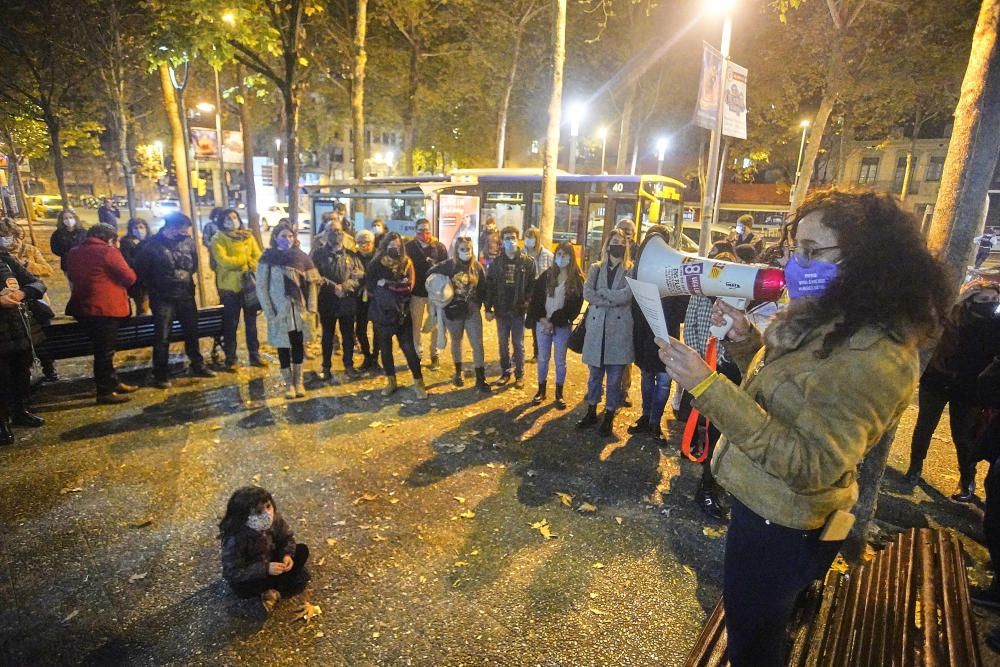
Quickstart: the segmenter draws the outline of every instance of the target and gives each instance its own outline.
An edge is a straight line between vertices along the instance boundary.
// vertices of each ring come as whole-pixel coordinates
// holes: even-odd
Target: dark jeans
[[[154,321],[153,365],[153,376],[159,380],[167,380],[169,373],[169,337],[173,321],[178,320],[184,334],[185,351],[193,368],[204,367],[204,359],[199,348],[197,307],[193,298],[180,300],[162,300],[154,298],[151,302]]]
[[[515,377],[522,378],[524,374],[524,350],[525,318],[524,314],[501,314],[497,313],[495,317],[497,327],[500,363],[502,374],[508,376],[513,373]],[[513,349],[513,365],[511,358],[511,345]]]
[[[31,367],[33,363],[33,356],[30,350],[0,354],[0,391],[2,395],[0,402],[0,419],[6,420],[12,412],[22,412],[30,399]]]
[[[412,336],[412,326],[410,318],[406,316],[401,324],[388,327],[376,324],[374,328],[376,340],[379,348],[384,372],[389,377],[394,377],[396,372],[393,351],[392,338],[396,337],[407,361],[408,368],[415,379],[422,379],[422,373],[420,365],[420,359],[416,352]]]
[[[356,323],[355,314],[338,315],[325,313],[321,316],[322,334],[321,340],[322,354],[322,369],[327,370],[331,369],[334,343],[336,336],[335,328],[339,325],[341,337],[343,361],[346,370],[354,367],[355,327]]]
[[[757,666],[764,667],[783,667],[788,625],[798,597],[815,580],[824,577],[843,541],[823,542],[818,539],[822,529],[799,530],[768,522],[734,499],[725,550],[723,599],[728,640],[728,655],[733,667]]]
[[[295,550],[292,569],[280,575],[268,575],[262,579],[248,582],[230,583],[231,587],[236,595],[241,598],[250,598],[259,596],[266,590],[275,589],[284,595],[294,595],[301,591],[309,580],[309,575],[305,567],[310,552],[305,544],[298,543]],[[274,556],[275,560],[280,562],[281,559]]]
[[[648,422],[654,429],[660,429],[662,418],[670,392],[671,378],[669,374],[665,372],[641,371],[641,381],[642,415],[648,418]]]
[[[119,383],[114,366],[114,357],[117,346],[117,336],[122,319],[109,317],[84,317],[79,319],[80,323],[85,329],[94,349],[93,374],[98,396],[112,394]]]
[[[289,331],[288,333],[290,348],[277,348],[280,368],[284,369],[289,368],[292,363],[297,364],[302,364],[304,360],[304,340],[302,331]]]
[[[365,300],[359,299],[357,305],[357,309],[355,317],[355,336],[366,359],[373,354],[378,358],[379,351],[377,338],[373,335],[371,341],[369,340],[368,329],[369,322],[368,313],[369,302]]]
[[[929,383],[922,382],[918,391],[918,415],[912,438],[910,451],[911,467],[920,467],[926,457],[932,437],[946,405],[949,407],[949,420],[952,437],[956,450],[959,472],[964,484],[974,478],[977,461],[974,434],[976,423],[980,409],[966,402],[951,397],[947,391]]]
[[[224,290],[220,290],[219,294],[221,303],[223,307],[223,347],[226,363],[237,362],[237,333],[241,311],[243,313],[245,330],[245,336],[249,357],[251,361],[259,359],[259,342],[257,330],[257,309],[246,307],[242,293]]]

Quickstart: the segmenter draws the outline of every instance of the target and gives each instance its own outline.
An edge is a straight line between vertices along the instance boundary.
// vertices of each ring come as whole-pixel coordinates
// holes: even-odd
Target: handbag
[[[574,327],[567,340],[567,348],[577,353],[582,354],[586,335],[586,324],[589,314],[590,306],[589,304],[581,319]],[[596,289],[598,272],[594,275],[593,288]]]
[[[240,280],[243,303],[246,308],[253,310],[258,310],[261,308],[259,299],[256,289],[256,277],[254,271],[247,271],[241,274]]]
[[[28,309],[37,322],[43,326],[49,325],[56,315],[48,302],[43,299],[27,299],[26,304]]]
[[[468,302],[464,299],[454,299],[444,307],[444,314],[447,319],[453,321],[465,320],[469,314],[469,307]]]

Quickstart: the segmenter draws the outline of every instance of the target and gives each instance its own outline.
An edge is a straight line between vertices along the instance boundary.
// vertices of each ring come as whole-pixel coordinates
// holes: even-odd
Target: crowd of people
[[[464,343],[471,347],[475,389],[484,396],[505,385],[525,387],[527,330],[537,370],[533,405],[549,400],[550,366],[554,366],[554,407],[566,410],[567,352],[577,350],[588,371],[584,412],[575,427],[613,436],[616,416],[630,401],[633,364],[639,374],[642,412],[627,432],[665,445],[663,418],[672,393],[675,416],[684,421],[695,410],[708,420],[688,445],[703,469],[696,502],[711,518],[729,521],[723,580],[731,664],[780,664],[783,638],[796,598],[826,572],[849,531],[859,464],[869,449],[895,424],[919,385],[919,411],[907,480],[918,484],[932,433],[947,404],[961,479],[955,500],[974,500],[976,464],[1000,456],[997,420],[989,421],[1000,383],[1000,284],[979,279],[964,286],[956,303],[951,300],[944,268],[929,254],[911,218],[888,196],[830,190],[812,193],[790,219],[778,248],[766,248],[752,232],[752,220],[740,219],[733,237],[713,245],[709,257],[730,262],[769,263],[784,268],[789,301],[772,305],[770,322],[757,327],[753,316],[707,296],[669,296],[660,300],[670,340],[656,339],[630,290],[638,240],[634,220],[623,219],[608,233],[597,261],[584,271],[571,242],[544,249],[538,231],[486,225],[484,238],[457,237],[448,249],[433,236],[430,221],[420,220],[410,241],[376,221],[370,229],[352,230],[339,207],[326,215],[307,255],[289,221],[279,222],[263,249],[236,210],[217,210],[205,235],[224,317],[224,370],[239,369],[237,334],[242,317],[249,365],[267,367],[257,334],[257,314],[263,312],[289,400],[306,396],[303,375],[307,343],[320,336],[320,378],[334,384],[381,372],[385,397],[399,392],[394,349],[402,350],[416,399],[428,398],[423,369],[438,370],[441,352],[450,348],[453,385],[465,386]],[[199,348],[194,276],[201,269],[189,217],[171,213],[155,235],[144,220],[131,219],[121,240],[114,226],[100,222],[84,232],[72,210],[63,212],[50,242],[72,289],[67,311],[82,324],[94,347],[93,373],[98,403],[123,403],[136,388],[119,380],[113,366],[117,326],[131,314],[151,313],[154,322],[153,385],[169,388],[169,328],[178,320],[185,334],[190,375],[212,377]],[[0,219],[0,379],[7,394],[0,406],[0,440],[13,442],[11,427],[38,427],[44,421],[29,411],[30,371],[50,311],[43,298],[50,267],[14,222]],[[297,545],[268,492],[252,487],[234,492],[220,527],[225,576],[239,596],[259,597],[268,612],[284,592],[294,591],[308,579],[306,546]],[[995,502],[1000,476],[991,469],[987,484],[987,538],[1000,560],[1000,520]],[[496,324],[500,377],[487,382],[483,320]],[[918,349],[941,334],[934,358],[921,377]],[[1000,608],[1000,582],[972,598]],[[732,320],[721,341],[710,337],[709,328]],[[667,232],[653,225],[645,235]],[[338,350],[343,371],[333,368]]]

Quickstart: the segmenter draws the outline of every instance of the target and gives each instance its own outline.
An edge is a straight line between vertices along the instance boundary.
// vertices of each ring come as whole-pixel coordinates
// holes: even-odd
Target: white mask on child
[[[265,511],[257,514],[250,514],[247,519],[246,525],[253,530],[260,531],[264,531],[270,528],[274,519],[271,514]]]

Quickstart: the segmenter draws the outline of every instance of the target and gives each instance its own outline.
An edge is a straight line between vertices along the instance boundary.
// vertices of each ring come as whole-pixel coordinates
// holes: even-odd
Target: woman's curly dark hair
[[[818,326],[837,319],[842,319],[825,338],[818,356],[825,359],[835,347],[866,326],[875,326],[904,335],[926,340],[934,337],[953,304],[946,267],[933,257],[920,237],[917,222],[888,195],[867,191],[849,191],[835,187],[815,191],[809,195],[786,226],[791,238],[796,237],[799,222],[810,213],[823,212],[822,223],[836,233],[841,255],[838,273],[825,292],[812,304],[789,308],[789,315],[802,315],[813,320],[813,325]]]
[[[228,502],[225,515],[219,524],[219,539],[223,540],[228,536],[236,534],[245,524],[250,514],[255,512],[269,501],[277,513],[277,507],[270,492],[260,487],[248,486],[237,489],[231,496]]]

